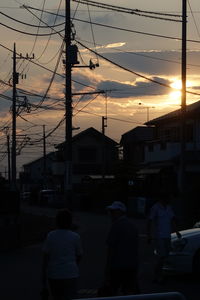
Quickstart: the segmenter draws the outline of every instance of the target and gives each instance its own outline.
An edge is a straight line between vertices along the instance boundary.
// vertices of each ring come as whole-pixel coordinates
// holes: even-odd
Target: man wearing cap
[[[107,239],[108,252],[107,256],[106,271],[107,279],[111,288],[111,292],[112,296],[118,295],[120,291],[124,295],[128,295],[135,294],[139,293],[138,282],[138,233],[137,229],[132,221],[126,215],[126,207],[123,202],[118,201],[114,201],[111,206],[106,207],[111,217],[112,225],[109,233]]]

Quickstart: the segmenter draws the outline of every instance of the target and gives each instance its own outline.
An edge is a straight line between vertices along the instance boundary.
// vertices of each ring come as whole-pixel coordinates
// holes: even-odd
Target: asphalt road
[[[106,247],[105,242],[110,223],[109,217],[105,215],[93,213],[81,212],[74,212],[74,221],[78,226],[78,232],[80,233],[83,244],[84,254],[80,267],[79,298],[94,297],[98,287],[102,285],[104,278],[104,271],[106,252]],[[41,275],[41,244],[30,246],[8,252],[0,253],[0,299],[5,300],[11,300],[15,299],[26,300],[33,300],[40,299],[39,293],[41,286],[40,273]],[[163,285],[159,285],[152,283],[153,267],[154,259],[152,246],[147,244],[145,234],[145,220],[141,219],[135,219],[135,222],[138,227],[140,234],[140,265],[139,280],[141,292],[144,294],[155,293],[174,292],[176,291],[181,293],[185,296],[186,300],[198,300],[200,287],[199,283],[199,279],[195,278],[190,274],[184,275],[169,275],[166,281]],[[23,209],[34,214],[47,215],[54,217],[56,212],[54,209],[28,208]]]

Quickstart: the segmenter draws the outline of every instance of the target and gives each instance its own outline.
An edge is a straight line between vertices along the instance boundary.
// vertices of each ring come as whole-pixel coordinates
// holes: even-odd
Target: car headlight
[[[187,243],[187,239],[185,238],[182,238],[178,239],[172,240],[171,245],[171,251],[175,252],[179,252],[182,251]]]

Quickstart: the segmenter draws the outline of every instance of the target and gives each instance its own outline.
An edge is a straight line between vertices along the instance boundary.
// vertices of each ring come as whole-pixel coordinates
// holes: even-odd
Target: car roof
[[[192,229],[188,229],[180,231],[181,234],[183,238],[191,237],[196,235],[200,235],[200,228],[190,228]],[[176,233],[172,233],[172,238],[175,238],[176,237]]]

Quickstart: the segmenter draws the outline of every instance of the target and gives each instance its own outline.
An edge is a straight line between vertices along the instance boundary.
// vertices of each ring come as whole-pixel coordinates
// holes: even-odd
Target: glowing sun
[[[182,84],[181,80],[176,80],[171,84],[170,85],[171,87],[175,89],[175,90],[170,93],[169,95],[172,100],[177,100],[177,101],[181,99],[181,92]],[[192,86],[192,82],[191,81],[187,81],[186,83],[186,87],[190,87]]]

